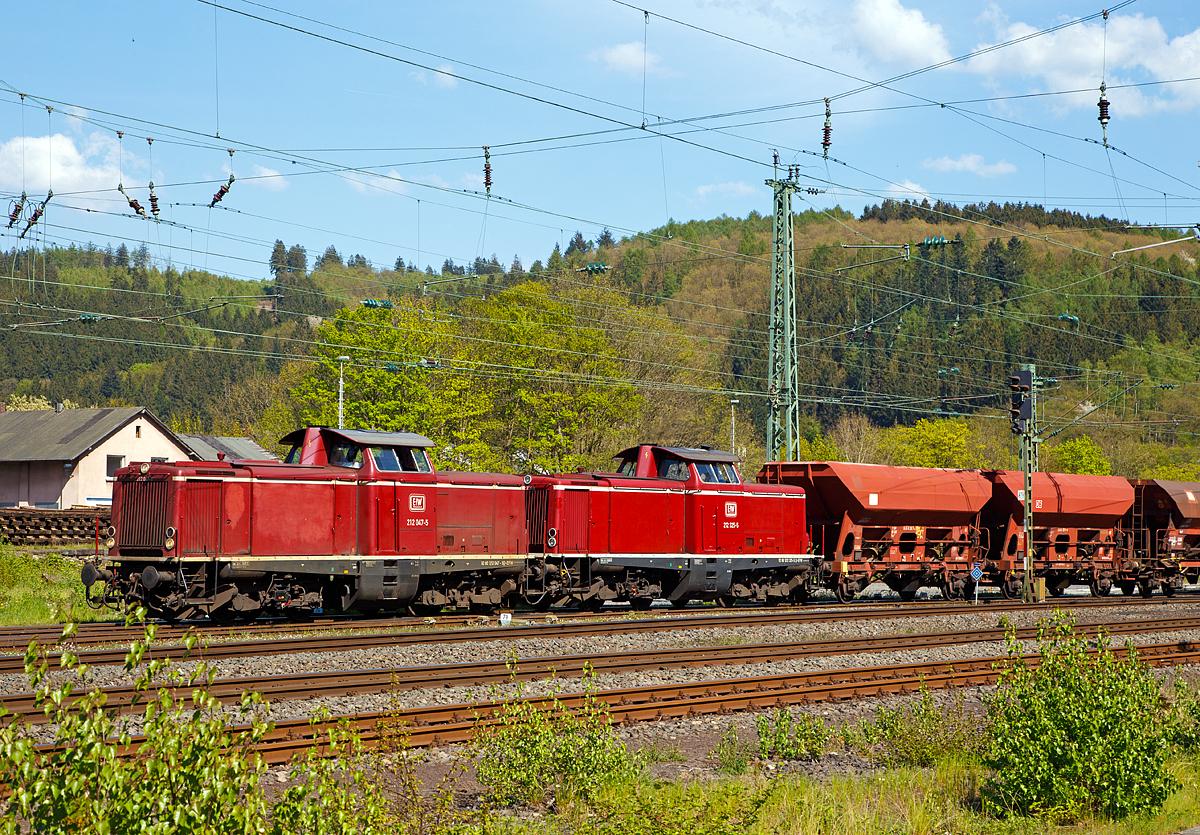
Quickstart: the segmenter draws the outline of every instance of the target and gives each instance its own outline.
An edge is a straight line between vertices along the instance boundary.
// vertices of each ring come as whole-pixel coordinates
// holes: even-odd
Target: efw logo
[[[421,513],[425,512],[425,496],[422,494],[410,494],[409,499],[409,506],[410,512]]]
[[[726,518],[736,518],[738,509],[736,502],[726,502],[724,505],[724,514]]]

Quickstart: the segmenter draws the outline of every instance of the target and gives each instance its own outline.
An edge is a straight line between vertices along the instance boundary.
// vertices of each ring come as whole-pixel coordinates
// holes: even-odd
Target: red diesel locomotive
[[[539,607],[573,603],[588,609],[616,599],[644,609],[658,596],[683,606],[690,599],[779,601],[803,593],[816,566],[808,548],[803,491],[793,486],[743,485],[729,452],[644,445],[621,453],[619,473],[583,473],[538,477],[434,471],[426,452],[433,442],[417,434],[309,427],[282,439],[292,449],[284,462],[232,461],[134,464],[117,472],[106,561],[83,566],[84,586],[102,582],[101,604],[145,604],[153,615],[173,619],[206,615],[220,621],[275,612],[299,618],[325,611],[407,610],[427,614],[447,607],[483,609],[522,602]]]

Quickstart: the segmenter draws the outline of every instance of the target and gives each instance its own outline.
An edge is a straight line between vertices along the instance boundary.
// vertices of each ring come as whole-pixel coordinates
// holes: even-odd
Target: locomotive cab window
[[[300,460],[302,446],[298,444],[293,446],[287,455],[284,461],[285,464],[298,464]]]
[[[628,458],[623,460],[617,471],[620,475],[630,477],[636,477],[637,463],[636,458]]]
[[[401,447],[397,448],[389,447],[371,447],[370,450],[378,470],[382,472],[405,472],[428,473],[433,472],[424,450],[415,448]]]
[[[698,462],[696,466],[701,481],[705,483],[730,484],[736,484],[741,483],[733,464],[718,462]]]
[[[668,458],[659,462],[658,473],[658,478],[679,481],[687,481],[690,475],[688,465],[685,461],[677,458]]]
[[[329,451],[328,460],[330,465],[357,469],[362,467],[363,461],[363,452],[360,446],[351,442],[338,442],[333,445]]]

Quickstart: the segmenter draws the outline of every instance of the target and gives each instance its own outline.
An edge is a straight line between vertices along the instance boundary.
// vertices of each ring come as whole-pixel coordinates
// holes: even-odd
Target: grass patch
[[[90,621],[111,619],[115,614],[108,609],[94,610],[86,605],[83,586],[79,576],[79,565],[57,554],[47,553],[33,556],[19,552],[7,544],[0,544],[0,625],[27,625]]]

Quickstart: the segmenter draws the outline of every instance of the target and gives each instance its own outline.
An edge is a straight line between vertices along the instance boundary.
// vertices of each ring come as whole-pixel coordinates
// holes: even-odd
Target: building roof
[[[170,439],[176,440],[176,436],[149,411],[142,407],[117,407],[119,408],[24,411],[7,411],[0,414],[0,461],[50,461],[75,462],[133,420],[145,419]]]
[[[218,460],[218,453],[223,453],[228,460],[244,460],[275,461],[279,458],[265,449],[249,438],[225,436],[192,435],[179,433],[178,438],[202,460],[213,461]]]

